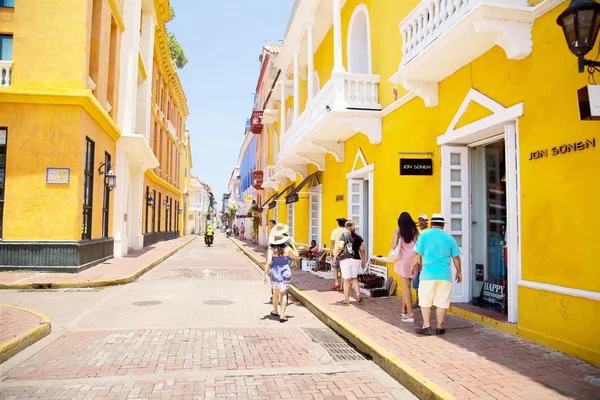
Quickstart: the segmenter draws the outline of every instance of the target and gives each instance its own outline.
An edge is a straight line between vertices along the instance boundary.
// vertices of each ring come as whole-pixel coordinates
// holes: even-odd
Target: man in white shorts
[[[456,282],[460,284],[462,280],[461,269],[460,250],[454,238],[443,230],[445,222],[442,214],[433,214],[431,221],[431,229],[422,231],[414,247],[414,256],[412,264],[413,273],[417,272],[417,265],[422,265],[418,295],[423,317],[423,327],[415,329],[418,334],[445,334],[443,324],[450,301],[452,281],[451,266],[453,261],[456,269]],[[432,305],[436,306],[437,329],[431,330],[430,323],[431,309]]]

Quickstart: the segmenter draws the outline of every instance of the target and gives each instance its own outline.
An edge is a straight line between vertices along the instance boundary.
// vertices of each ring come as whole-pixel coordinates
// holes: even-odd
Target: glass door
[[[472,274],[473,278],[472,291],[473,303],[484,308],[506,313],[507,291],[506,227],[507,223],[505,140],[503,139],[486,145],[473,148],[471,152],[472,232]]]

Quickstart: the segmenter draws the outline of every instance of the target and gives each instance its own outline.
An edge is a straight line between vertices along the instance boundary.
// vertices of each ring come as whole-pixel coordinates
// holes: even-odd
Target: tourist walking
[[[242,240],[246,238],[244,236],[245,232],[245,228],[243,223],[241,223],[240,230],[240,237]]]
[[[341,237],[346,231],[345,224],[348,221],[344,218],[337,218],[338,227],[333,230],[331,235],[330,242],[331,255],[333,256],[338,246],[338,243]],[[332,269],[334,281],[334,285],[330,289],[337,290],[341,290],[340,282],[343,278],[343,274],[341,273],[339,261],[332,260]],[[340,281],[338,281],[338,270],[340,273]]]
[[[288,230],[288,225],[278,224],[268,250],[267,256],[267,260],[264,271],[263,281],[267,285],[267,274],[269,274],[271,283],[273,308],[271,315],[279,318],[282,323],[287,321],[286,311],[287,303],[287,293],[291,278],[290,259],[298,259],[298,253],[293,241],[288,242],[290,238],[287,236]]]
[[[350,287],[354,288],[358,303],[362,303],[363,299],[360,290],[358,279],[357,278],[360,267],[364,268],[366,264],[365,251],[365,247],[363,238],[355,232],[355,225],[353,221],[347,221],[345,224],[346,231],[341,236],[334,254],[333,261],[339,260],[343,278],[343,287],[345,299],[340,303],[350,305]]]
[[[419,308],[418,294],[420,279],[421,266],[419,263],[417,270],[417,274],[412,280],[412,286],[416,293],[416,301],[413,305],[413,308]],[[421,232],[429,228],[429,222],[427,214],[421,214],[418,218],[418,225]]]
[[[417,275],[417,271],[413,271],[412,266],[412,262],[414,255],[414,249],[415,243],[419,235],[416,224],[408,212],[402,212],[397,220],[398,228],[395,229],[391,245],[392,249],[396,249],[398,245],[400,246],[399,257],[394,266],[394,271],[400,276],[403,294],[403,301],[401,321],[409,323],[414,322],[413,305],[411,287],[411,282]]]
[[[431,221],[431,228],[422,232],[417,240],[414,249],[415,253],[412,264],[413,272],[417,272],[417,265],[422,264],[419,289],[419,300],[423,317],[423,327],[415,329],[418,334],[436,334],[440,335],[446,333],[443,325],[447,310],[450,304],[452,280],[451,267],[452,261],[456,269],[456,283],[462,283],[460,251],[455,239],[448,233],[443,231],[445,220],[441,214],[433,214]],[[432,330],[430,323],[432,305],[436,307],[437,329]]]

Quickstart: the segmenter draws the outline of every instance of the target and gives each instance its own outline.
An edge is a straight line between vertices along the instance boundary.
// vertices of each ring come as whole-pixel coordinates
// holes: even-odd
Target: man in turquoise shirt
[[[417,265],[422,265],[418,295],[423,317],[423,326],[415,331],[420,334],[445,334],[443,324],[450,301],[452,281],[451,267],[452,261],[456,269],[456,282],[461,284],[462,278],[461,269],[460,250],[454,238],[443,230],[445,222],[442,214],[433,214],[431,221],[431,229],[422,231],[414,247],[414,256],[412,266],[414,274],[417,270]],[[430,323],[431,309],[432,305],[436,305],[437,330],[431,330]]]

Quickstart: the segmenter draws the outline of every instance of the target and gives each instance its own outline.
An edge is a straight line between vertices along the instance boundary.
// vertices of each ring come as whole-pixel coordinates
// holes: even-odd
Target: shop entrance
[[[491,142],[480,144],[470,148],[471,232],[471,260],[470,264],[471,286],[471,304],[489,310],[507,314],[508,292],[507,227],[506,161],[505,154],[506,143],[502,134],[500,139],[492,137]]]

